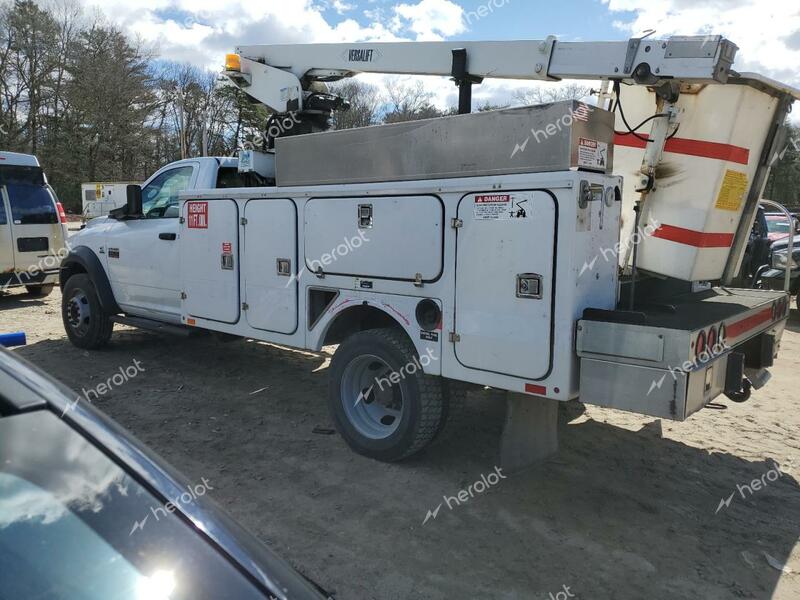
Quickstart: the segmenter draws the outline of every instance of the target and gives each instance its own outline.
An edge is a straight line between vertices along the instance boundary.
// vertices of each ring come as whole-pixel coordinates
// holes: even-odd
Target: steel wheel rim
[[[67,305],[67,320],[72,330],[80,336],[86,335],[89,329],[91,321],[91,310],[87,294],[81,290],[76,290],[69,299]]]
[[[398,429],[405,404],[401,385],[389,382],[388,377],[395,371],[383,359],[374,355],[362,355],[351,360],[344,370],[340,386],[340,395],[343,408],[349,422],[361,435],[374,440],[386,439]]]

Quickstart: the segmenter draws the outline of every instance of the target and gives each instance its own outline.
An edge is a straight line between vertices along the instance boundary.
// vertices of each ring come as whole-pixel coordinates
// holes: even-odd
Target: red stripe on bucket
[[[652,235],[654,237],[674,242],[699,248],[727,248],[731,246],[734,240],[734,234],[730,233],[715,233],[698,231],[669,225],[662,224]]]
[[[684,138],[673,138],[666,141],[665,152],[729,161],[745,165],[749,164],[749,149],[732,145]],[[647,141],[631,134],[614,133],[614,144],[617,145],[638,148],[646,148]],[[647,134],[638,134],[647,139]]]

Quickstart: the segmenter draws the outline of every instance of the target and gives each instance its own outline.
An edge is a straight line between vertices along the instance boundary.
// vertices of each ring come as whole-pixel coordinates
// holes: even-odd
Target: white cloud
[[[740,48],[734,66],[736,71],[756,71],[796,86],[800,86],[800,6],[796,0],[658,0],[604,0],[611,12],[626,11],[635,11],[636,15],[630,22],[615,21],[615,25],[629,33],[640,32],[646,29],[656,29],[656,36],[665,36],[673,34],[720,34],[731,40]]]
[[[402,4],[395,6],[394,10],[398,18],[395,22],[395,26],[405,26],[416,35],[416,39],[422,41],[437,41],[461,33],[466,30],[463,20],[463,8],[449,0],[422,0],[415,4]]]

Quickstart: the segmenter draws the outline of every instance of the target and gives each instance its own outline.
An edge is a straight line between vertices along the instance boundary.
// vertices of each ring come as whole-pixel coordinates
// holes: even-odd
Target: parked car
[[[32,296],[47,296],[58,281],[60,261],[66,256],[67,229],[65,213],[35,156],[8,152],[0,152],[0,289],[5,290],[12,287],[25,287]]]
[[[788,253],[788,237],[777,241],[771,246],[769,268],[762,270],[760,275],[761,287],[767,289],[784,290],[785,276],[787,265],[790,270],[790,293],[796,297],[797,310],[800,310],[800,236],[795,236],[791,260]]]
[[[767,236],[770,241],[776,241],[788,237],[790,233],[798,231],[798,221],[793,216],[793,222],[789,223],[785,215],[781,213],[765,213],[766,226],[767,230]]]
[[[766,272],[772,268],[773,250],[787,247],[790,228],[796,233],[800,230],[800,221],[793,215],[793,223],[791,227],[783,213],[767,213],[763,205],[758,208],[757,212],[743,259],[739,277],[737,284],[744,287],[770,288],[762,279]],[[795,236],[796,244],[800,247],[800,238]],[[783,289],[782,281],[779,287],[769,289]]]
[[[0,599],[42,598],[65,600],[111,600],[324,599],[326,595],[223,513],[205,494],[215,485],[207,479],[190,483],[86,401],[77,402],[73,393],[9,351],[0,348],[0,566]]]

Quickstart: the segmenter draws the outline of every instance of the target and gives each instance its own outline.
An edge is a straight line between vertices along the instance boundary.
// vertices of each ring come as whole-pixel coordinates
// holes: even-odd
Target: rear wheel
[[[67,282],[62,293],[62,318],[66,332],[70,340],[75,346],[85,349],[96,349],[105,346],[110,339],[113,329],[113,324],[108,313],[103,310],[94,285],[88,275],[82,273],[72,276]]]
[[[46,285],[32,285],[26,286],[27,294],[33,297],[45,297],[51,294],[54,288],[54,284],[48,284]]]
[[[331,362],[329,393],[329,409],[336,428],[353,450],[370,458],[389,462],[401,460],[419,452],[431,442],[437,433],[443,417],[441,378],[424,374],[414,347],[402,331],[394,329],[376,329],[357,333],[346,339],[338,348]]]

